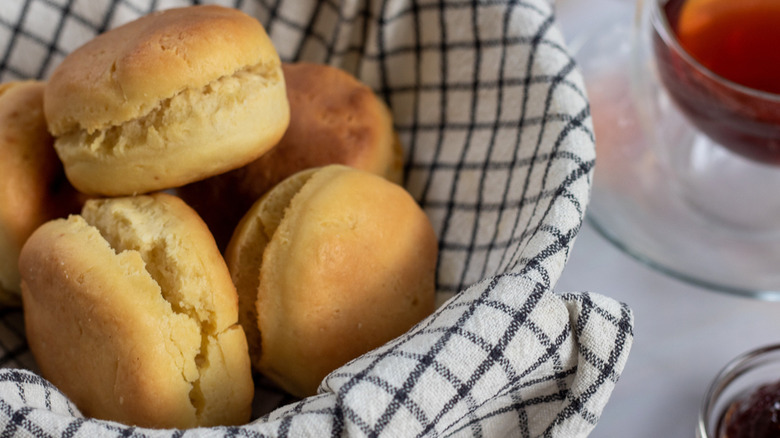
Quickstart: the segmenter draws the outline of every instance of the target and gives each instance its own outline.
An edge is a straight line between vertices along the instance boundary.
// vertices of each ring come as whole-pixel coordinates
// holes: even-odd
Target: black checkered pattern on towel
[[[547,0],[473,2],[458,0],[323,0],[238,0],[215,2],[247,11],[265,26],[284,61],[304,60],[328,63],[352,72],[389,103],[405,150],[405,186],[427,212],[440,239],[437,291],[443,304],[436,313],[399,338],[333,372],[322,384],[320,395],[297,401],[278,393],[258,376],[257,419],[246,426],[185,431],[153,431],[85,418],[57,389],[34,373],[35,365],[25,345],[21,311],[5,310],[0,315],[0,434],[27,436],[463,436],[584,437],[593,429],[626,362],[632,339],[632,313],[625,305],[598,294],[552,292],[583,219],[591,184],[595,148],[588,103],[579,74],[556,26],[552,6]],[[179,0],[4,0],[0,5],[0,79],[45,78],[66,54],[100,32],[153,11],[192,3]]]

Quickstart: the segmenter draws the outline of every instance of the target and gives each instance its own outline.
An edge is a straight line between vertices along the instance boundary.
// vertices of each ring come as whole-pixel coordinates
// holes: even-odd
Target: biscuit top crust
[[[285,148],[296,148],[301,157],[291,157],[300,161],[308,159],[316,166],[331,164],[345,164],[374,173],[391,176],[388,169],[397,159],[393,154],[393,144],[396,140],[392,117],[389,110],[370,88],[345,71],[326,65],[302,62],[284,64],[283,68],[291,107],[295,110],[291,115],[291,125],[280,142]],[[285,149],[279,148],[279,155],[284,154]],[[389,178],[395,182],[400,182],[400,178]],[[279,159],[276,163],[284,164],[285,160]],[[314,142],[318,147],[312,148]]]
[[[240,184],[239,191],[252,194],[254,199],[288,176],[302,169],[333,164],[343,164],[381,175],[396,183],[402,183],[403,154],[395,132],[391,113],[383,101],[366,85],[347,72],[331,66],[313,63],[300,62],[282,64],[291,110],[290,125],[277,146],[253,162],[229,176],[239,180],[230,185]]]
[[[66,57],[53,73],[48,82],[44,98],[44,108],[50,131],[56,136],[78,129],[84,129],[90,133],[108,126],[117,125],[145,114],[165,100],[188,88],[200,89],[213,81],[248,67],[267,65],[269,71],[279,67],[281,60],[260,22],[238,10],[212,5],[171,9],[150,14],[99,35]]]

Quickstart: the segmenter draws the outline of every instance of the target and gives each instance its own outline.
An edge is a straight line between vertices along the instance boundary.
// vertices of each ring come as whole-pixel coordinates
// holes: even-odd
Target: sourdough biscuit
[[[237,296],[223,259],[205,225],[189,207],[173,195],[158,195],[88,201],[80,215],[48,222],[35,231],[21,251],[20,263],[26,328],[29,345],[44,376],[71,398],[85,415],[144,427],[181,428],[247,423],[254,390],[244,330],[237,324]]]
[[[87,194],[126,195],[171,188],[239,167],[257,158],[278,142],[289,122],[289,110],[279,56],[259,21],[239,11],[214,5],[171,9],[147,15],[96,37],[66,57],[52,74],[45,91],[45,112],[50,131],[56,138],[55,147],[74,186]]]
[[[253,206],[240,223],[226,253],[229,268],[240,297],[241,321],[250,340],[250,355],[256,368],[294,396],[311,396],[327,374],[348,361],[404,333],[434,310],[437,241],[428,218],[404,189],[374,174],[339,165],[331,165],[319,169],[300,172],[280,183]]]

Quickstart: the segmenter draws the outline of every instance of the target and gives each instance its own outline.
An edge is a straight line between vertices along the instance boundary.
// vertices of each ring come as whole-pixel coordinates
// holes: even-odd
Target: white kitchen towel
[[[606,296],[588,293],[556,293],[554,289],[583,220],[593,176],[595,149],[589,106],[582,79],[556,25],[553,6],[548,0],[528,0],[477,2],[457,0],[325,0],[238,0],[215,2],[244,10],[264,24],[284,61],[308,60],[342,67],[369,85],[390,105],[405,153],[405,186],[426,211],[439,237],[440,256],[436,274],[440,309],[403,336],[337,369],[324,380],[318,396],[294,401],[258,378],[256,420],[241,427],[155,431],[86,418],[55,388],[39,376],[25,343],[21,309],[3,309],[0,319],[0,436],[461,436],[586,437],[594,427],[627,360],[633,337],[633,317],[630,308]],[[4,0],[0,4],[0,81],[47,77],[65,55],[99,33],[155,10],[193,4],[182,0]]]

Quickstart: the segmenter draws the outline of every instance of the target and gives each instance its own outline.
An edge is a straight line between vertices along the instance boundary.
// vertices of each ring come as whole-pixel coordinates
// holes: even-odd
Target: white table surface
[[[759,346],[780,342],[780,303],[759,301],[712,291],[687,284],[658,272],[631,258],[597,233],[591,224],[586,223],[576,239],[570,259],[556,287],[556,291],[587,291],[610,296],[627,304],[633,309],[635,318],[634,341],[627,365],[591,437],[672,438],[694,437],[701,400],[715,374],[734,356]],[[626,6],[627,0],[556,0],[559,25],[567,39],[572,38],[585,26],[594,24],[614,7]]]

